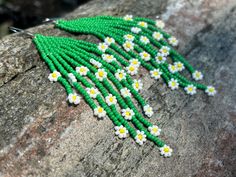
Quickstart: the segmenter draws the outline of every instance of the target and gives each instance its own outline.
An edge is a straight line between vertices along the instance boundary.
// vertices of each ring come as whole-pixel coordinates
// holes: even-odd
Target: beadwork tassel
[[[153,142],[159,147],[161,155],[168,158],[172,153],[172,149],[161,140],[158,137],[161,131],[159,127],[149,122],[145,117],[151,117],[153,114],[153,109],[143,98],[139,93],[143,86],[141,80],[132,79],[132,76],[137,74],[140,66],[146,68],[150,73],[151,77],[157,80],[162,78],[172,90],[178,89],[180,87],[184,88],[187,94],[194,95],[198,89],[204,90],[209,96],[215,95],[216,91],[214,87],[201,84],[196,82],[203,79],[203,74],[199,71],[194,69],[173,47],[178,46],[178,39],[163,31],[164,24],[161,20],[154,21],[150,19],[146,18],[135,17],[128,15],[122,18],[120,17],[102,16],[83,18],[72,20],[57,20],[55,23],[57,27],[73,33],[78,33],[94,35],[104,42],[98,44],[61,37],[48,37],[40,35],[35,36],[34,41],[42,57],[49,67],[51,71],[48,79],[53,82],[58,80],[65,88],[68,95],[68,100],[70,103],[77,104],[81,101],[77,93],[81,95],[93,110],[95,115],[99,118],[103,118],[107,115],[115,125],[115,134],[120,138],[126,138],[129,134],[140,146],[148,139]],[[190,74],[195,81],[188,79],[180,74],[185,68]],[[138,106],[142,109],[143,113],[138,110]],[[137,104],[133,103],[135,99]]]
[[[156,136],[159,136],[161,130],[158,126],[154,125],[145,119],[143,115],[150,117],[153,115],[153,111],[138,92],[142,88],[142,83],[137,80],[133,80],[127,72],[123,70],[122,66],[118,63],[122,62],[128,66],[130,65],[129,62],[121,58],[123,57],[111,49],[106,48],[106,54],[95,44],[79,40],[74,40],[69,38],[55,37],[48,37],[40,35],[36,35],[34,41],[43,59],[49,67],[51,72],[48,79],[53,82],[56,81],[60,82],[65,88],[68,95],[68,100],[70,103],[77,104],[80,102],[80,96],[76,94],[79,93],[93,110],[95,115],[99,118],[103,118],[107,115],[115,125],[115,134],[120,138],[126,138],[129,134],[140,146],[148,139],[156,144],[160,149],[160,153],[165,157],[171,157],[172,149]],[[132,98],[136,100],[138,104],[143,110],[144,114],[140,113],[132,100]],[[131,60],[134,62],[134,66],[137,68],[139,61],[135,60]]]

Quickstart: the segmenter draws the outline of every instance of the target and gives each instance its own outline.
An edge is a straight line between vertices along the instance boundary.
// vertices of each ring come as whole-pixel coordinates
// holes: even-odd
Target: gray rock
[[[150,142],[140,148],[130,137],[124,141],[119,140],[114,136],[113,125],[108,119],[99,121],[93,117],[92,110],[83,102],[77,107],[69,106],[65,100],[66,96],[64,89],[58,83],[50,84],[47,78],[49,71],[38,55],[36,50],[30,39],[20,34],[11,35],[2,39],[0,45],[0,166],[0,176],[99,176],[172,177],[199,176],[230,177],[236,176],[235,163],[236,157],[235,152],[236,138],[235,134],[236,108],[236,81],[235,77],[236,69],[236,2],[232,0],[225,1],[215,0],[208,1],[182,0],[149,0],[143,1],[131,0],[127,1],[123,0],[119,1],[115,0],[106,1],[102,0],[92,0],[65,17],[74,18],[82,16],[91,16],[99,14],[116,15],[134,14],[135,15],[153,18],[158,14],[166,23],[166,29],[180,39],[180,51],[193,65],[205,74],[204,83],[215,85],[219,93],[214,97],[208,97],[201,92],[191,98],[182,91],[170,91],[162,81],[153,82],[143,69],[142,78],[145,83],[145,88],[142,94],[154,108],[156,114],[149,120],[156,124],[158,119],[164,134],[160,137],[173,147],[174,151],[173,157],[167,159],[160,157],[158,148]],[[94,41],[94,37],[84,36],[75,36],[53,28],[53,25],[44,25],[30,29],[31,32],[47,35],[67,36]]]

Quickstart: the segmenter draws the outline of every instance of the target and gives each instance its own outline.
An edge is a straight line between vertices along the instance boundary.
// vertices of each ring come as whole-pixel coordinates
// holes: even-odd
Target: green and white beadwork
[[[115,126],[115,134],[121,139],[131,136],[139,145],[143,145],[147,139],[153,142],[159,147],[161,156],[168,157],[172,155],[172,149],[161,140],[158,137],[161,131],[159,127],[149,122],[146,118],[150,118],[154,113],[152,108],[143,98],[139,93],[143,86],[142,81],[130,77],[137,74],[141,65],[148,70],[152,78],[157,80],[162,78],[172,90],[178,89],[179,86],[183,87],[187,94],[194,95],[197,89],[203,89],[208,95],[213,96],[217,91],[211,86],[207,86],[189,80],[179,73],[186,68],[195,80],[201,80],[203,77],[202,73],[196,70],[179,54],[171,46],[177,46],[178,40],[174,37],[166,33],[162,30],[165,25],[162,21],[158,20],[156,22],[150,19],[130,16],[132,15],[128,15],[122,18],[106,16],[101,16],[77,19],[68,21],[64,20],[60,20],[56,21],[56,26],[67,31],[75,33],[89,34],[97,36],[102,42],[98,44],[68,38],[58,37],[48,37],[40,35],[35,36],[34,41],[43,59],[49,67],[51,72],[48,79],[52,82],[58,81],[64,86],[68,95],[68,102],[75,104],[79,104],[81,95],[84,99],[93,110],[95,115],[99,118],[109,117]],[[140,107],[144,112],[138,111]]]
[[[121,65],[117,62],[120,57],[118,54],[116,59],[113,55],[112,57],[114,60],[107,62],[102,51],[99,50],[97,45],[95,44],[83,41],[60,37],[48,37],[40,35],[36,35],[34,41],[44,61],[46,62],[50,69],[51,73],[48,78],[52,82],[60,82],[65,88],[68,95],[68,101],[73,104],[79,104],[81,95],[84,99],[94,111],[94,115],[101,119],[107,116],[111,119],[115,126],[115,134],[120,138],[126,138],[129,134],[140,146],[148,139],[156,144],[160,148],[165,146],[165,143],[158,138],[161,130],[158,126],[154,125],[143,117],[150,117],[154,114],[151,106],[147,104],[138,91],[142,89],[142,84],[140,80],[133,80],[127,72],[123,70]],[[132,99],[135,99],[143,110],[143,115],[138,109]],[[137,65],[136,61],[132,62]]]

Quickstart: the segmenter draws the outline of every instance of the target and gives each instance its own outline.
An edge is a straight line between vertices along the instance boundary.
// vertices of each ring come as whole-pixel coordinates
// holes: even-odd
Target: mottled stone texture
[[[197,68],[205,73],[204,83],[213,84],[218,89],[218,96],[211,98],[200,92],[191,98],[182,91],[170,91],[162,81],[153,82],[143,69],[140,76],[144,80],[145,86],[142,94],[154,108],[155,116],[150,120],[155,123],[159,120],[164,133],[161,137],[174,148],[173,158],[165,159],[159,156],[158,148],[149,142],[142,147],[137,146],[130,137],[123,142],[114,136],[113,125],[108,119],[100,121],[93,117],[91,109],[83,102],[77,107],[68,106],[64,89],[58,83],[50,84],[47,78],[49,71],[38,55],[36,50],[30,39],[18,34],[5,37],[0,43],[0,176],[79,176],[91,176],[174,177],[187,177],[191,176],[200,177],[231,177],[236,176],[235,165],[236,152],[235,151],[236,139],[235,135],[236,107],[236,0],[231,0],[119,0],[94,0],[82,6],[67,16],[69,18],[101,14],[118,15],[131,14],[153,18],[158,14],[167,23],[166,27],[167,31],[172,33],[180,39],[179,51]],[[91,36],[74,36],[54,28],[51,24],[29,29],[34,33],[75,37],[95,41]]]

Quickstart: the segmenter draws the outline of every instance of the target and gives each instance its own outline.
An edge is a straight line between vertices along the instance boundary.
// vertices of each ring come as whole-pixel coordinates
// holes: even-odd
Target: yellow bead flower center
[[[148,54],[146,53],[143,54],[144,57],[148,57]]]
[[[166,153],[167,153],[171,150],[167,147],[166,147],[162,150]]]
[[[111,96],[109,99],[110,102],[113,102],[114,100],[113,96],[112,98]]]
[[[154,72],[153,73],[154,76],[158,76],[160,74],[156,71]]]
[[[143,139],[143,135],[141,134],[140,134],[137,136],[139,140],[142,140]]]
[[[131,114],[131,113],[127,111],[125,114],[126,116],[130,116]]]
[[[77,97],[76,95],[73,95],[72,98],[73,101],[75,101]]]
[[[57,74],[56,73],[52,73],[52,77],[55,78],[57,77]]]
[[[122,128],[118,131],[122,134],[126,133],[125,132],[125,130],[126,129]]]
[[[85,72],[85,68],[80,68],[80,72]]]
[[[130,71],[134,71],[135,69],[132,65],[129,69]]]
[[[177,66],[178,68],[182,68],[182,64],[179,63]]]
[[[140,26],[144,27],[145,26],[145,22],[140,22]]]
[[[209,88],[209,92],[214,92],[216,90],[213,88]]]
[[[102,113],[103,112],[103,108],[99,107],[98,110],[99,113]]]
[[[111,59],[114,58],[110,55],[106,57],[109,59]]]
[[[168,52],[167,49],[163,49],[163,53],[167,53]]]
[[[119,77],[122,78],[123,78],[123,74],[121,73],[119,73]]]
[[[103,71],[99,71],[98,75],[101,77],[105,76],[104,75],[104,72]]]
[[[127,38],[132,39],[134,37],[131,35],[127,35]]]
[[[138,88],[139,87],[139,83],[135,83],[135,87]]]
[[[151,130],[155,133],[158,132],[158,128],[156,127],[155,127]]]
[[[176,86],[176,83],[174,82],[171,83],[172,86]]]
[[[131,48],[131,44],[130,43],[126,43],[126,46],[127,48]]]
[[[90,90],[90,94],[95,94],[95,90]]]
[[[193,89],[194,88],[190,87],[189,86],[188,91],[192,92],[190,91],[193,91]]]
[[[157,38],[161,37],[160,36],[160,33],[156,33],[155,36]]]

